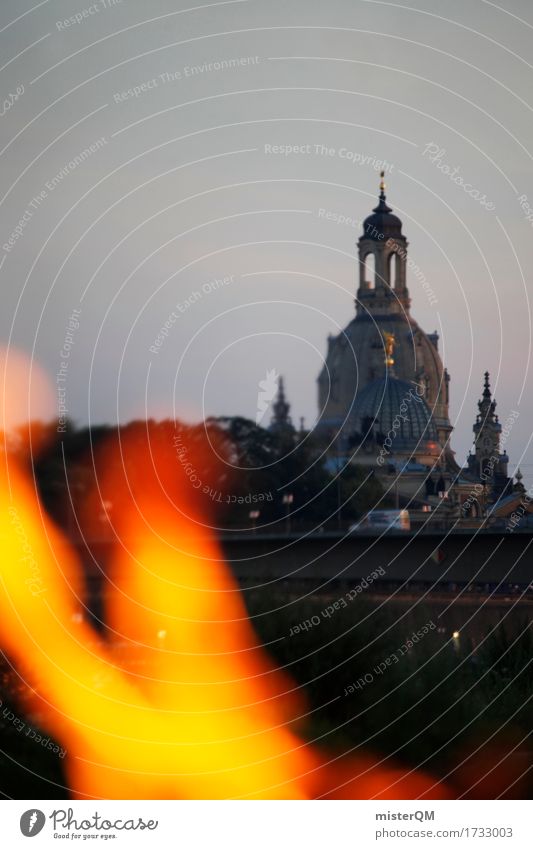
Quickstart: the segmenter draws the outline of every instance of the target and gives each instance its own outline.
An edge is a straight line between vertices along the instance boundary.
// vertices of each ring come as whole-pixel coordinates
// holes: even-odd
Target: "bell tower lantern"
[[[392,213],[392,209],[386,203],[384,171],[381,175],[379,201],[372,214],[366,218],[363,224],[363,234],[358,241],[359,261],[359,287],[356,300],[357,314],[369,313],[375,316],[398,313],[409,314],[410,300],[406,284],[407,247],[408,243],[402,232],[402,221]]]

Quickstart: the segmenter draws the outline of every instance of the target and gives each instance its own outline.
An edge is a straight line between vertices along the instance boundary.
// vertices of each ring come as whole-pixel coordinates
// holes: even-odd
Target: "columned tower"
[[[359,288],[357,293],[356,308],[357,316],[366,313],[377,316],[408,312],[411,304],[406,284],[407,239],[402,233],[402,221],[392,213],[392,209],[386,203],[384,172],[381,172],[379,202],[370,216],[365,219],[363,226],[364,231],[358,242],[359,260]]]
[[[394,338],[394,372],[397,379],[417,387],[417,391],[429,408],[439,444],[444,454],[443,462],[451,470],[458,470],[448,441],[452,430],[449,419],[449,376],[443,366],[438,349],[438,333],[426,334],[410,314],[411,300],[407,286],[408,242],[402,231],[402,223],[386,202],[384,175],[382,171],[377,205],[364,221],[362,234],[358,241],[359,280],[356,301],[356,315],[339,335],[329,337],[324,366],[318,379],[319,409],[318,430],[330,435],[349,429],[357,411],[358,396],[373,382],[382,379],[387,372],[385,352],[388,339]]]

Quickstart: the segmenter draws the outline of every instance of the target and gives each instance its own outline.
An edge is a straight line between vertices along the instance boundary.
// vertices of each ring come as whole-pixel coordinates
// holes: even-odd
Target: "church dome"
[[[370,383],[356,396],[349,420],[350,428],[362,442],[370,437],[381,444],[388,437],[392,444],[390,453],[402,453],[437,448],[438,436],[430,408],[413,383],[387,375]]]
[[[338,336],[330,336],[325,363],[319,378],[319,408],[321,417],[342,421],[355,400],[355,395],[384,374],[384,337],[387,332],[395,337],[394,366],[396,378],[410,383],[414,381],[427,384],[426,401],[432,407],[438,406],[444,384],[442,363],[436,346],[411,317],[404,314],[383,315],[376,317],[363,313],[351,321]]]
[[[364,234],[363,237],[372,241],[383,241],[390,238],[403,240],[402,227],[402,222],[396,215],[392,214],[392,210],[386,203],[385,196],[382,191],[378,206],[373,209],[373,213],[364,220],[363,225]]]

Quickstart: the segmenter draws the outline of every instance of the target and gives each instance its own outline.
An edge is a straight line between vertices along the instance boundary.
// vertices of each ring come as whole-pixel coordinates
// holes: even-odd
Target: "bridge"
[[[477,532],[467,531],[438,531],[380,535],[349,535],[331,532],[303,535],[271,535],[251,532],[227,534],[220,539],[227,560],[238,579],[247,581],[303,582],[317,586],[333,582],[354,584],[380,569],[378,584],[404,584],[441,587],[455,584],[460,587],[472,585],[505,591],[512,585],[523,589],[533,585],[533,533],[517,531],[513,533],[487,530]]]

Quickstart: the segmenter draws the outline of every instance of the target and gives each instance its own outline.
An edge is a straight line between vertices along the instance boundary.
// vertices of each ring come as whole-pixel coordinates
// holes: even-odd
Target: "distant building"
[[[508,476],[508,465],[509,459],[505,451],[501,451],[501,438],[502,428],[496,411],[496,402],[491,395],[489,373],[485,371],[483,393],[478,405],[478,413],[473,427],[474,437],[473,452],[467,457],[467,466],[462,470],[455,483],[454,490],[461,506],[461,517],[464,522],[469,518],[482,518],[490,515],[494,518],[503,518],[511,513],[514,502],[524,491],[521,481],[521,472],[517,470],[516,483]],[[508,510],[504,509],[504,501],[508,506]],[[514,497],[509,502],[509,495]]]
[[[507,476],[508,456],[500,447],[501,426],[495,413],[496,403],[491,396],[488,372],[474,428],[474,451],[463,470],[457,464],[450,443],[452,428],[449,417],[450,377],[441,360],[437,333],[426,334],[410,314],[411,302],[407,285],[407,267],[415,267],[408,259],[408,242],[402,231],[402,223],[387,204],[382,172],[378,204],[364,222],[362,234],[358,241],[359,277],[355,316],[340,334],[329,337],[325,363],[318,379],[319,416],[314,434],[325,451],[327,465],[333,470],[351,462],[371,466],[388,491],[395,491],[396,501],[416,511],[461,524],[487,516],[498,502],[502,511],[504,500],[513,494],[512,505],[523,490],[519,479],[516,484]],[[292,427],[282,381],[270,428],[276,429]]]
[[[438,333],[426,334],[410,314],[410,298],[407,286],[408,242],[402,231],[402,223],[386,202],[383,174],[378,204],[363,225],[363,233],[358,242],[359,262],[359,287],[357,292],[355,317],[339,335],[329,337],[326,361],[318,380],[319,408],[319,429],[332,432],[341,430],[342,447],[347,447],[352,432],[360,429],[361,418],[359,408],[365,391],[373,382],[397,379],[417,388],[417,394],[431,410],[431,432],[424,433],[423,443],[437,441],[438,448],[429,452],[435,457],[444,454],[444,462],[450,463],[454,459],[448,442],[452,429],[449,419],[449,377],[443,366],[438,350]],[[416,441],[412,445],[414,450],[421,435],[415,428],[409,436]],[[385,425],[379,421],[381,411],[376,407],[375,412],[382,433]],[[423,445],[423,450],[426,454],[429,446]]]
[[[276,397],[272,407],[272,415],[269,430],[275,433],[294,437],[295,431],[290,414],[290,405],[285,398],[284,379],[280,375],[278,382],[278,389]]]

